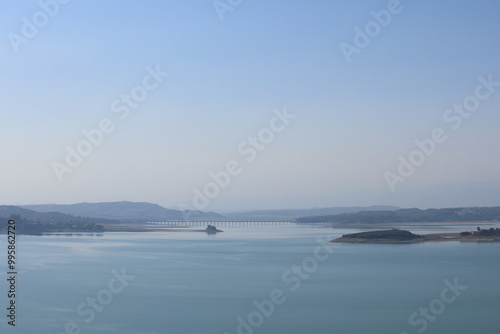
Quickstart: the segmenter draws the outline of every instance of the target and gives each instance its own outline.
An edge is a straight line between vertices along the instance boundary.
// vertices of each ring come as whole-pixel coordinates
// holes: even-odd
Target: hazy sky
[[[500,1],[427,0],[355,1],[173,0],[139,1],[56,0],[0,2],[0,73],[2,158],[0,192],[0,204],[66,203],[128,200],[153,202],[168,207],[187,206],[207,210],[384,204],[408,206],[500,205],[498,194],[500,175],[500,39]],[[212,181],[211,172],[218,173],[219,185]]]

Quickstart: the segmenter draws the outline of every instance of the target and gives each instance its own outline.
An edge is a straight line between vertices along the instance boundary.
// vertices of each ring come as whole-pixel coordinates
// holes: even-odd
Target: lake
[[[353,334],[474,333],[498,333],[500,326],[500,243],[433,242],[418,244],[333,244],[324,242],[346,233],[359,232],[355,229],[334,229],[329,227],[279,226],[257,226],[253,227],[223,227],[224,232],[214,235],[192,232],[126,233],[106,233],[101,236],[18,236],[16,327],[7,326],[8,286],[5,260],[1,262],[0,304],[3,311],[0,326],[2,333],[94,333],[147,334],[172,333],[207,334],[260,333],[264,334],[327,333]],[[475,226],[457,227],[430,226],[410,229],[414,233],[472,230]],[[2,237],[0,254],[6,257],[6,237]]]

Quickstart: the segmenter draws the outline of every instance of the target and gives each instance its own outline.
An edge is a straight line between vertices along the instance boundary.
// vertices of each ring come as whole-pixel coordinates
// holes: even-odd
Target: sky
[[[0,203],[9,205],[119,201],[146,201],[172,208],[224,211],[384,204],[407,207],[500,206],[500,42],[500,2],[452,0],[331,1],[263,0],[159,0],[137,1],[58,0],[24,1],[5,0],[0,3],[0,32],[1,156]]]

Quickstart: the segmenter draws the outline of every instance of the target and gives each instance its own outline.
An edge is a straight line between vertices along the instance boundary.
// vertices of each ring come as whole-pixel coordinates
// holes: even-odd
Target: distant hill
[[[48,223],[78,223],[83,222],[99,224],[104,224],[117,223],[116,220],[97,218],[87,218],[77,217],[70,215],[58,212],[38,212],[24,208],[16,206],[12,206],[0,206],[0,219],[5,221],[14,216],[20,217],[24,220],[33,222]]]
[[[228,218],[238,220],[244,220],[248,219],[257,220],[270,219],[277,220],[294,220],[297,218],[308,216],[314,216],[335,215],[345,213],[352,213],[362,211],[369,211],[392,210],[400,209],[399,207],[391,206],[369,206],[367,207],[356,206],[352,207],[333,207],[323,208],[301,209],[273,210],[259,210],[230,213],[224,214]]]
[[[416,208],[408,209],[377,211],[363,211],[355,213],[347,213],[335,215],[315,216],[303,217],[296,220],[301,223],[324,223],[329,222],[343,224],[363,224],[386,223],[433,222],[473,221],[500,221],[500,207],[464,207],[460,208],[455,208],[433,209],[421,210]]]
[[[65,205],[50,204],[44,205],[35,205],[21,206],[24,208],[39,212],[59,212],[71,215],[100,218],[113,219],[119,220],[123,222],[140,222],[177,220],[181,221],[186,219],[191,220],[209,220],[224,219],[225,217],[216,213],[211,212],[193,211],[184,212],[165,208],[159,205],[145,202],[133,202],[123,201],[121,202],[84,203]]]

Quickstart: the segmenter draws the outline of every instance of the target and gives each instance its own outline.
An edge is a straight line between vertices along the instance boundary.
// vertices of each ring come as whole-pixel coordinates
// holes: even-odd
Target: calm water
[[[23,236],[18,240],[19,258],[17,325],[15,330],[6,324],[7,289],[5,260],[1,264],[0,302],[2,311],[0,333],[121,333],[175,333],[203,334],[264,333],[275,334],[310,333],[371,334],[386,333],[500,333],[500,243],[461,243],[455,242],[400,245],[363,245],[347,244],[335,245],[318,242],[318,238],[333,238],[356,230],[336,230],[328,228],[276,227],[226,227],[224,233],[212,236],[201,233],[110,233],[100,237],[64,236]],[[460,285],[456,293],[446,289],[443,302],[442,292],[447,286],[446,282]],[[445,230],[440,226],[411,231],[419,233]],[[5,257],[5,242],[3,237],[0,252]],[[423,309],[429,309],[425,315],[418,314]],[[114,279],[118,275],[124,283]],[[122,270],[130,277],[121,276]]]

